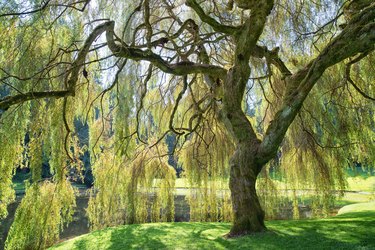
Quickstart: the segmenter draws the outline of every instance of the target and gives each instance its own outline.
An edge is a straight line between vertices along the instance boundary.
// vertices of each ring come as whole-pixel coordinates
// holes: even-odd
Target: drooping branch
[[[100,34],[102,34],[109,26],[110,22],[106,22],[96,27],[89,36],[86,40],[82,48],[79,52],[76,59],[72,64],[66,77],[65,82],[66,90],[46,91],[42,91],[38,92],[34,91],[29,92],[12,96],[7,96],[0,100],[0,109],[7,110],[10,106],[32,100],[46,98],[58,98],[70,96],[74,96],[75,94],[76,83],[77,83],[80,71],[84,64],[86,56],[89,52],[92,44]]]
[[[143,140],[143,139],[140,133],[140,127],[141,119],[140,115],[144,105],[144,99],[147,93],[147,85],[149,82],[152,76],[152,74],[153,68],[151,63],[149,66],[147,75],[143,83],[140,95],[139,105],[137,109],[136,116],[136,130],[138,138],[142,143],[147,144],[147,142]]]
[[[124,60],[119,66],[112,83],[108,88],[104,90],[95,98],[92,101],[86,115],[86,121],[87,121],[90,109],[95,101],[100,97],[100,109],[103,114],[101,117],[101,126],[102,124],[101,130],[98,137],[97,137],[95,142],[93,145],[92,149],[94,150],[100,139],[104,133],[105,125],[105,120],[103,110],[104,110],[103,106],[104,96],[110,91],[117,85],[118,85],[119,80],[119,76],[122,71],[124,68],[127,62],[127,60]],[[118,105],[118,101],[117,99],[117,103],[113,108],[117,106]],[[107,114],[109,115],[111,111]]]
[[[339,35],[328,44],[318,57],[313,60],[305,67],[287,79],[287,91],[281,108],[275,115],[273,120],[268,127],[263,140],[259,148],[259,162],[264,163],[271,159],[275,154],[282,141],[287,130],[299,111],[305,99],[313,87],[327,68],[356,54],[374,50],[375,38],[375,2],[353,17],[353,18]]]
[[[180,132],[176,131],[176,130],[173,126],[173,121],[178,108],[180,102],[187,89],[188,85],[187,78],[186,74],[183,78],[183,88],[180,93],[179,93],[177,98],[176,101],[175,105],[172,111],[169,121],[169,129],[175,133],[175,134],[179,135],[183,135],[184,133],[185,132]]]
[[[67,110],[67,106],[68,98],[66,97],[64,97],[63,102],[63,109],[62,116],[64,125],[66,132],[64,142],[64,148],[65,152],[68,157],[70,161],[70,162],[74,162],[74,160],[70,154],[69,150],[68,147],[69,149],[68,142],[70,133],[71,135],[71,130],[68,123],[66,115]]]
[[[356,58],[351,61],[346,65],[345,76],[346,80],[355,88],[355,90],[365,98],[370,100],[375,101],[375,98],[372,97],[368,95],[364,92],[356,85],[351,77],[351,66],[355,63],[359,61],[368,55],[368,53],[363,53]]]

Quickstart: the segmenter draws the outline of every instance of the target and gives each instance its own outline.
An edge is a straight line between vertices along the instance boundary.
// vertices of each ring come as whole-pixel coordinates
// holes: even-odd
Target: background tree
[[[281,159],[281,167],[296,190],[300,184],[313,186],[326,202],[332,195],[332,186],[344,187],[342,165],[350,159],[370,162],[374,160],[373,128],[374,72],[372,64],[375,39],[375,5],[370,0],[352,1],[358,4],[322,0],[313,2],[275,0],[253,1],[160,1],[146,0],[133,3],[98,1],[27,1],[22,6],[12,1],[2,2],[1,22],[2,44],[0,77],[4,95],[0,97],[1,121],[1,186],[1,211],[12,200],[11,179],[14,166],[24,163],[22,157],[25,146],[20,144],[25,133],[30,133],[29,159],[33,174],[33,186],[38,185],[40,160],[43,151],[49,153],[55,183],[63,183],[71,168],[81,169],[79,158],[82,151],[78,144],[73,124],[75,117],[88,122],[90,129],[89,147],[95,180],[95,194],[89,204],[90,219],[95,227],[144,221],[148,214],[144,201],[155,185],[162,187],[154,200],[154,220],[172,220],[174,171],[167,163],[169,154],[177,154],[189,180],[212,190],[202,195],[208,202],[217,187],[207,180],[229,176],[233,214],[232,236],[265,230],[263,209],[256,192],[256,181],[260,174],[267,183],[271,159]],[[163,142],[170,133],[176,136],[175,146],[171,152]],[[203,208],[206,213],[216,211],[212,204]],[[72,192],[67,183],[63,192]],[[133,195],[146,190],[146,195]]]

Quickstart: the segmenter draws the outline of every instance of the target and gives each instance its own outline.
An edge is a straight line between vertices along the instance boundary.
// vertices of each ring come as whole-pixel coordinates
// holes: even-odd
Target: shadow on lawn
[[[361,213],[360,216],[353,217],[347,215],[325,220],[281,221],[275,221],[268,223],[269,232],[233,239],[225,239],[223,236],[230,230],[230,225],[223,223],[174,223],[152,224],[133,225],[109,229],[105,233],[110,239],[109,245],[98,247],[98,249],[209,249],[322,249],[359,249],[364,250],[375,249],[375,213]],[[87,249],[87,240],[82,239],[75,242],[76,249]]]
[[[120,230],[116,230],[111,233],[111,245],[109,249],[146,249],[151,247],[155,249],[165,249],[166,245],[162,241],[160,238],[164,236],[164,230],[160,230],[159,228],[152,227],[145,229],[147,230],[142,230],[142,225],[134,225],[130,227],[121,228]]]

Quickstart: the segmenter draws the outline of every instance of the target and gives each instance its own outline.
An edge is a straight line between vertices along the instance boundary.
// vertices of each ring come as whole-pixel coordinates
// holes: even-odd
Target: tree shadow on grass
[[[354,216],[350,215],[324,220],[283,221],[274,221],[269,227],[271,231],[264,234],[249,236],[233,240],[230,245],[225,245],[229,249],[242,249],[243,246],[247,249],[336,249],[363,249],[375,249],[375,213],[358,213]],[[227,244],[223,239],[222,244]]]
[[[90,247],[90,242],[87,238],[83,238],[79,240],[77,240],[74,244],[74,249],[87,250],[88,250],[92,247]]]
[[[111,240],[110,238],[111,244],[109,249],[150,249],[150,247],[153,249],[165,249],[166,247],[160,239],[163,235],[164,231],[156,227],[151,227],[144,229],[143,225],[131,225],[115,230],[111,234]]]
[[[154,224],[130,225],[106,230],[101,234],[106,236],[108,241],[105,245],[99,246],[97,249],[190,249],[265,249],[269,250],[276,249],[348,249],[352,250],[357,249],[366,250],[375,249],[375,213],[363,213],[353,217],[350,215],[324,220],[284,221],[275,221],[268,223],[270,231],[260,234],[256,234],[233,239],[227,239],[223,236],[230,230],[230,225],[226,223],[162,223]],[[82,241],[76,241],[75,246],[79,249],[89,249],[87,240],[82,239]],[[94,238],[99,237],[99,235],[94,235]]]

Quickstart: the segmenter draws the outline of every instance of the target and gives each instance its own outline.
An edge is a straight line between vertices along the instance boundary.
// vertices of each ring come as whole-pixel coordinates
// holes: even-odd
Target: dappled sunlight
[[[236,238],[227,239],[224,235],[228,233],[231,224],[225,223],[153,223],[138,225],[129,225],[97,231],[70,241],[65,242],[50,249],[262,249],[266,250],[271,249],[330,249],[334,248],[343,249],[360,249],[361,246],[365,249],[370,249],[375,246],[375,240],[373,236],[375,233],[375,212],[360,212],[341,216],[333,217],[328,219],[316,220],[268,221],[267,224],[269,231],[262,233]]]
[[[0,0],[0,250],[44,249],[64,239],[91,232],[55,247],[62,249],[249,249],[365,248],[374,246],[374,220],[371,215],[375,200],[374,88],[375,76],[375,0],[257,0],[144,0],[128,1],[112,0]],[[339,216],[332,218],[342,206],[352,203],[364,203],[342,208]]]

